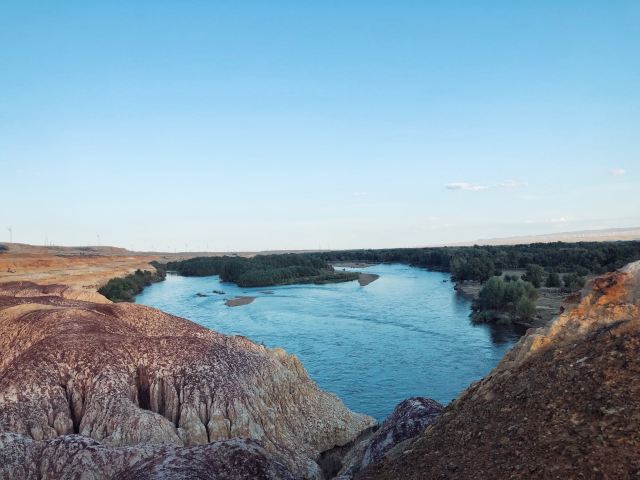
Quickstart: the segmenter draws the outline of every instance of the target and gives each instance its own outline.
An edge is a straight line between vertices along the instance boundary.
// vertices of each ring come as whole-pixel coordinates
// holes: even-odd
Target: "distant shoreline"
[[[370,267],[374,265],[376,265],[376,263],[365,262],[351,261],[345,261],[343,262],[330,262],[331,265],[335,268],[365,268]]]

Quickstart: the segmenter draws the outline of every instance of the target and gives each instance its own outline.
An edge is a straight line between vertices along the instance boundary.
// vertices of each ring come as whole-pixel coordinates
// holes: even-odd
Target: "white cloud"
[[[453,190],[481,191],[486,190],[490,187],[487,186],[472,184],[465,182],[454,182],[446,185],[445,186],[446,189]]]
[[[500,187],[510,189],[514,189],[526,186],[526,184],[527,183],[514,180],[508,180],[499,184]]]
[[[565,217],[560,217],[556,218],[551,218],[549,221],[549,223],[565,223],[569,221],[569,219]]]
[[[610,170],[610,175],[618,177],[623,176],[626,174],[626,170],[621,168],[615,168]]]

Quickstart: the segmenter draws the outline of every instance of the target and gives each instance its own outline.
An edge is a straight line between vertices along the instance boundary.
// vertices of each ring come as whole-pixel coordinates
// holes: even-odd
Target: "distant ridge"
[[[483,245],[508,245],[538,243],[548,243],[560,241],[565,242],[617,241],[640,240],[640,227],[631,227],[629,228],[617,228],[597,230],[587,230],[536,235],[481,239],[475,241],[454,243],[447,245],[458,246]]]
[[[124,248],[108,246],[42,246],[18,243],[0,242],[0,245],[6,246],[11,254],[39,254],[65,256],[121,256],[125,255],[144,256],[161,256],[165,259],[179,260],[199,256],[214,256],[231,255],[245,257],[263,254],[307,253],[347,250],[358,250],[358,248],[328,249],[293,249],[249,251],[219,251],[215,252],[199,251],[166,252],[160,251],[135,251]],[[539,243],[568,242],[625,241],[640,240],[640,227],[617,228],[586,230],[522,236],[500,237],[461,242],[453,242],[415,246],[362,248],[366,249],[413,248],[421,248],[451,246],[496,245],[509,245]]]

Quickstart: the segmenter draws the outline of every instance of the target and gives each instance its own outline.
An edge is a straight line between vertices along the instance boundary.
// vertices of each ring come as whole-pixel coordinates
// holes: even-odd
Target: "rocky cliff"
[[[142,305],[101,303],[65,297],[66,287],[57,285],[43,286],[27,282],[0,283],[0,419],[0,478],[38,478],[50,471],[46,478],[73,478],[86,471],[84,478],[161,478],[165,469],[176,467],[178,479],[181,467],[215,464],[220,473],[231,465],[237,465],[237,476],[212,478],[253,478],[243,474],[262,469],[265,478],[286,478],[285,470],[295,477],[318,478],[322,475],[315,461],[321,452],[349,442],[374,423],[372,418],[350,412],[337,397],[319,390],[296,358],[278,349],[270,350],[241,337],[229,337],[203,328],[191,322]],[[155,476],[137,477],[135,471],[160,472]],[[251,439],[256,442],[242,442],[233,438]],[[239,460],[246,453],[247,465]]]
[[[405,442],[390,450],[382,460],[370,466],[356,477],[362,479],[425,479],[532,478],[547,479],[588,478],[611,479],[638,478],[640,468],[640,261],[617,272],[598,278],[585,288],[578,306],[560,315],[548,326],[528,333],[505,357],[493,372],[469,389],[447,407],[443,414],[413,441]]]

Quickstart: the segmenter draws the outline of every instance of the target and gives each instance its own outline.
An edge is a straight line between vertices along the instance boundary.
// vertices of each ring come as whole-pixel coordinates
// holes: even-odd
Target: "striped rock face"
[[[273,455],[268,461],[280,462],[296,476],[319,478],[321,474],[315,461],[321,452],[352,441],[360,432],[374,424],[372,418],[349,411],[338,398],[317,388],[296,357],[278,349],[270,350],[241,337],[229,337],[151,308],[133,304],[96,303],[63,297],[64,287],[15,282],[0,284],[0,407],[0,432],[17,435],[3,441],[0,457],[22,447],[31,452],[54,452],[51,442],[56,438],[61,449],[70,448],[67,439],[75,446],[83,438],[100,443],[81,448],[100,451],[99,457],[109,459],[112,451],[115,464],[123,458],[120,447],[133,445],[153,452],[133,457],[153,462],[165,454],[156,445],[165,444],[188,449],[172,448],[171,458],[189,458],[208,451],[188,448],[236,438],[252,439],[259,443],[219,447],[219,451],[235,451],[247,447],[259,456]],[[34,461],[44,469],[52,460],[34,453]],[[20,460],[0,462],[5,470],[19,467]],[[114,478],[101,475],[97,465],[92,478]],[[88,455],[86,469],[91,470],[92,455]],[[123,462],[132,469],[133,462]]]

